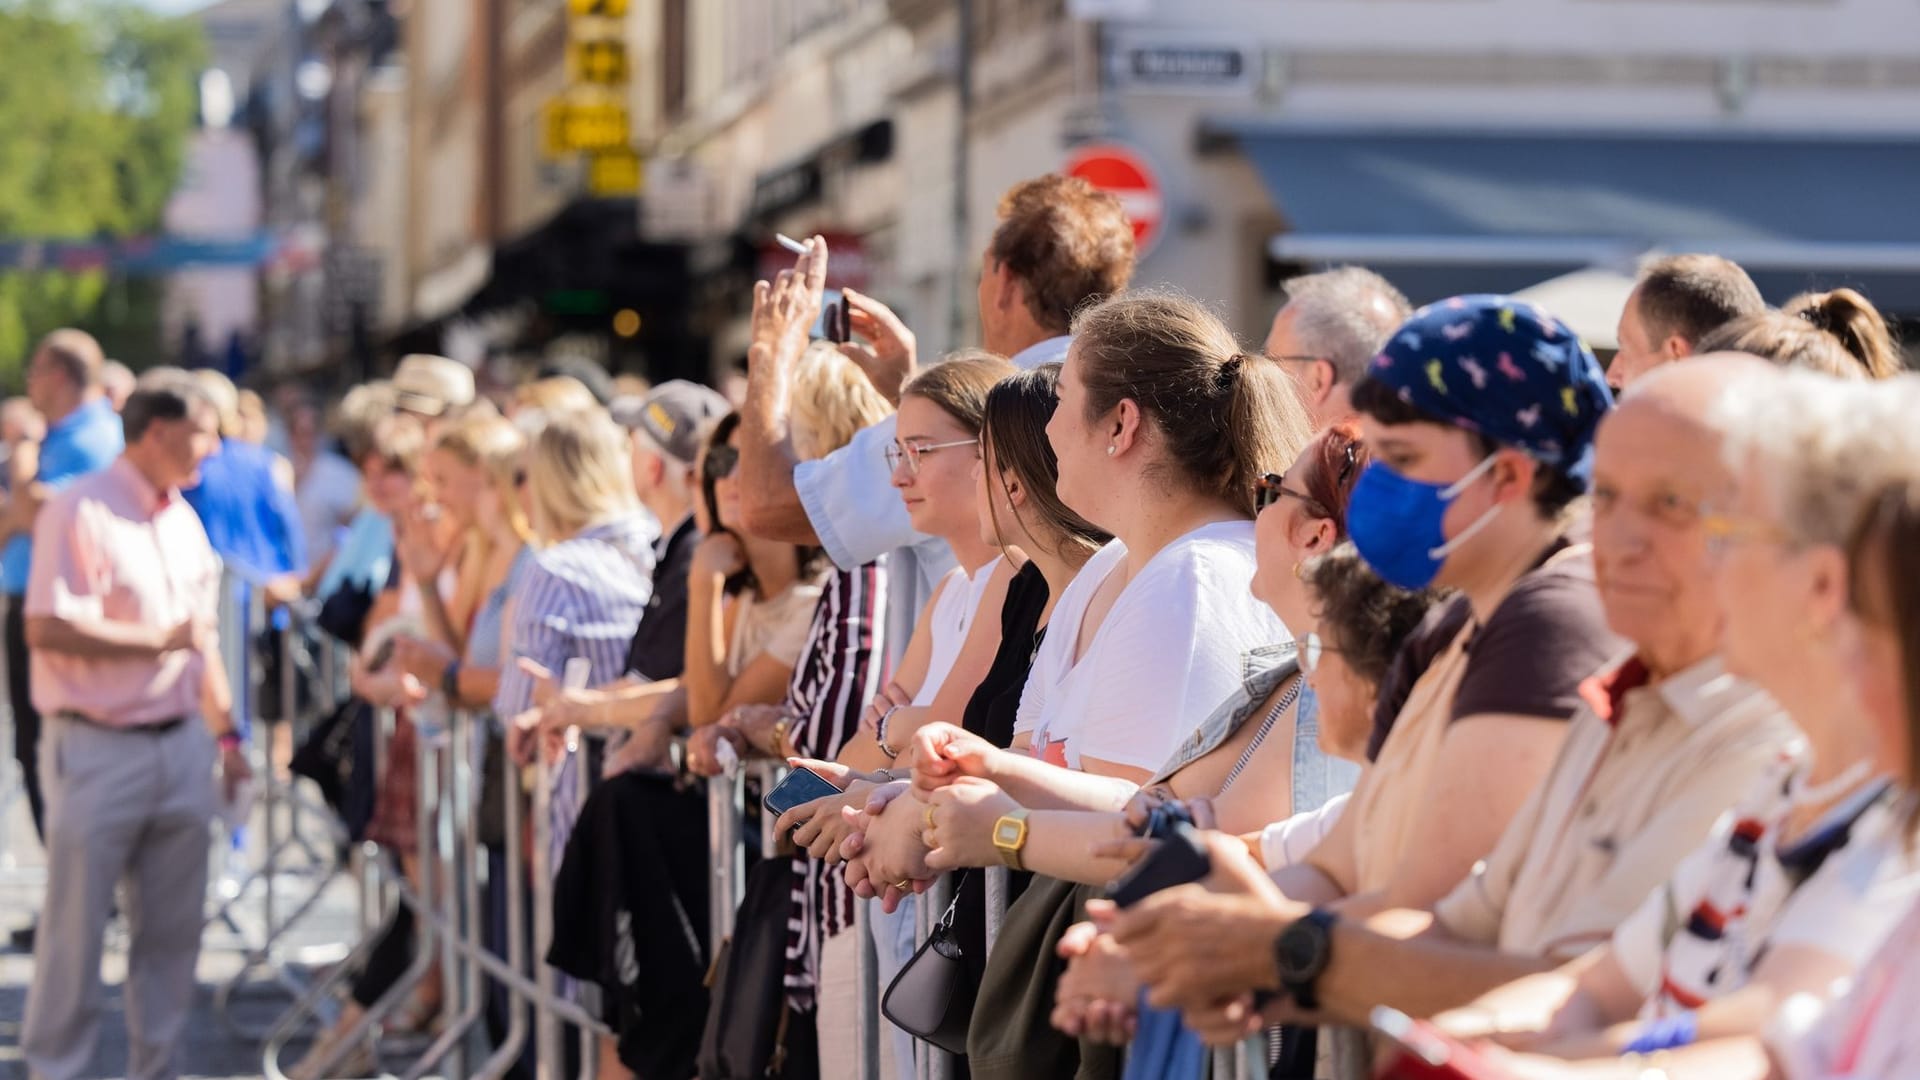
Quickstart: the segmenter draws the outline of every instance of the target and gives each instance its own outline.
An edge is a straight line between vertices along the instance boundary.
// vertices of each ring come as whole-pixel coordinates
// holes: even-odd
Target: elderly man
[[[230,721],[231,700],[214,630],[220,567],[197,517],[179,495],[218,440],[216,411],[190,379],[175,376],[136,389],[123,410],[128,449],[105,470],[81,479],[47,504],[38,521],[26,612],[36,705],[49,722],[43,751],[48,769],[47,897],[20,1043],[33,1080],[66,1080],[86,1072],[99,1026],[102,937],[116,883],[127,883],[123,901],[132,934],[126,996],[130,1077],[165,1078],[178,1073],[177,1048],[194,996],[209,854],[209,824],[216,810],[216,757],[231,792],[249,772]]]
[[[1413,313],[1405,296],[1376,272],[1351,266],[1291,278],[1283,286],[1288,302],[1276,313],[1263,349],[1268,357],[1284,363],[1293,374],[1318,430],[1354,415],[1349,392],[1390,337]]]
[[[1753,281],[1740,266],[1718,255],[1684,254],[1662,257],[1647,264],[1628,298],[1617,326],[1618,349],[1607,376],[1617,391],[1660,366],[1695,355],[1698,343],[1713,331],[1737,319],[1765,311],[1766,305]]]
[[[1633,653],[1587,684],[1585,704],[1543,785],[1515,817],[1490,855],[1430,911],[1390,910],[1363,922],[1284,898],[1233,841],[1213,842],[1214,874],[1208,885],[1171,889],[1115,916],[1113,931],[1158,1004],[1181,1007],[1195,1026],[1216,1038],[1240,1033],[1251,1017],[1243,994],[1281,991],[1272,1013],[1293,1021],[1363,1021],[1377,1004],[1422,1016],[1463,1002],[1518,975],[1546,969],[1598,943],[1707,833],[1716,817],[1746,791],[1793,733],[1785,717],[1760,690],[1726,675],[1715,653],[1719,632],[1701,506],[1728,497],[1734,480],[1720,463],[1720,436],[1707,422],[1712,401],[1737,380],[1769,376],[1752,358],[1721,358],[1664,371],[1629,396],[1599,430],[1593,488],[1595,575],[1610,627],[1633,644]]]
[[[122,449],[121,423],[99,386],[104,359],[98,343],[83,331],[62,328],[47,335],[38,345],[26,371],[26,394],[47,423],[32,483],[15,489],[0,516],[0,533],[5,539],[4,553],[0,555],[0,583],[8,597],[5,630],[10,703],[14,722],[15,751],[36,830],[44,834],[44,800],[38,767],[41,720],[33,705],[23,612],[32,554],[32,537],[39,509],[52,494],[73,480],[106,467]],[[29,927],[13,934],[16,947],[32,948],[33,932]]]

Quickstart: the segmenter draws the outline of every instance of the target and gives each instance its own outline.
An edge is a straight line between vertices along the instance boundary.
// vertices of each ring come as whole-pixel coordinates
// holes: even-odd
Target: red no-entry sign
[[[1133,226],[1137,253],[1142,256],[1153,246],[1161,232],[1165,214],[1165,200],[1158,178],[1140,153],[1130,147],[1116,143],[1096,143],[1073,148],[1062,170],[1064,174],[1084,179],[1097,188],[1115,195]]]

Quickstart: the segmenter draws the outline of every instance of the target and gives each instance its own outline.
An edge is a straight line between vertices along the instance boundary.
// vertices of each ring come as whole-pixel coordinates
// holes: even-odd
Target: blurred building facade
[[[1117,142],[1138,151],[1158,179],[1159,228],[1136,277],[1212,300],[1251,341],[1263,334],[1285,276],[1329,261],[1378,265],[1417,300],[1468,290],[1512,290],[1592,265],[1624,273],[1649,249],[1715,248],[1750,264],[1773,300],[1807,285],[1854,282],[1892,311],[1920,315],[1920,215],[1900,188],[1920,166],[1920,9],[1906,0],[599,0],[303,0],[253,83],[268,222],[319,236],[317,266],[281,268],[265,280],[269,340],[302,362],[349,357],[370,368],[417,347],[525,365],[559,349],[646,374],[716,376],[742,357],[751,281],[788,263],[773,234],[828,236],[835,279],[894,304],[933,353],[975,339],[973,289],[999,194],[1017,180],[1060,167],[1075,146]],[[579,88],[581,20],[618,34],[623,136],[642,161],[640,191],[611,189],[581,154],[554,148],[549,105]]]

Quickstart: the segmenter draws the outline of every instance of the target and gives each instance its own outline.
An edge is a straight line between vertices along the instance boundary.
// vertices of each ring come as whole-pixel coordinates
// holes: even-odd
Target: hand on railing
[[[914,697],[896,683],[889,682],[862,713],[860,724],[862,728],[870,734],[878,735],[880,720],[893,708],[909,706]]]
[[[457,659],[457,654],[450,646],[435,639],[413,634],[399,634],[394,639],[393,664],[426,687],[440,687],[449,666]],[[459,702],[449,702],[451,706],[458,707]]]
[[[922,840],[927,849],[924,865],[935,871],[1000,865],[1002,860],[992,842],[993,827],[1001,817],[1022,807],[996,784],[984,779],[962,776],[927,796]]]
[[[632,731],[628,739],[609,755],[603,767],[603,777],[609,779],[629,771],[670,769],[673,734],[665,725],[648,722],[641,724]]]
[[[912,797],[911,788],[904,782],[895,782],[876,790],[861,813],[847,815],[861,830],[843,844],[843,852],[848,858],[847,882],[861,895],[880,895],[887,887],[900,894],[922,891],[937,874],[925,864],[926,849],[922,841],[925,804]],[[858,882],[863,880],[873,892],[864,894]],[[898,898],[883,905],[891,912]]]
[[[718,724],[710,724],[693,731],[687,740],[686,757],[687,770],[693,774],[710,778],[721,775],[723,768],[717,748],[722,741],[731,744],[736,756],[744,754],[747,748],[744,736],[737,730]]]
[[[1056,1004],[1052,1014],[1052,1025],[1069,1035],[1096,1042],[1123,1045],[1131,1041],[1137,1018],[1135,1004],[1140,983],[1125,953],[1100,926],[1090,921],[1072,925],[1058,942],[1057,953],[1069,962],[1056,988]]]
[[[1003,752],[981,737],[949,723],[938,722],[918,728],[897,765],[912,769],[914,790],[922,795],[928,794],[962,776],[984,777],[989,775],[993,756]]]

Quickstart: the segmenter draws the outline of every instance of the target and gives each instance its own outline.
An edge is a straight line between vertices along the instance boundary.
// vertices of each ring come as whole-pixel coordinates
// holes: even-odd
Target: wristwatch
[[[1276,965],[1281,984],[1301,1008],[1311,1010],[1319,1007],[1315,984],[1331,962],[1333,929],[1339,918],[1330,911],[1316,908],[1287,927],[1276,940],[1274,948]]]
[[[1024,870],[1022,852],[1028,838],[1028,810],[1023,808],[1013,811],[999,818],[993,827],[992,841],[1003,863],[1008,867],[1017,871]]]
[[[450,705],[457,706],[459,698],[459,677],[462,667],[461,661],[457,658],[450,660],[444,669],[440,682],[440,689]]]

